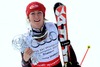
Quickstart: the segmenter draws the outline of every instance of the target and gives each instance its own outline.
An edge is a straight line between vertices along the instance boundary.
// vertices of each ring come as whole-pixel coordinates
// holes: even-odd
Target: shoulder
[[[56,23],[52,22],[45,22],[45,25],[50,28],[52,27],[53,29],[53,27],[56,28]]]
[[[58,30],[55,23],[51,22],[46,22],[45,25],[48,31],[53,31],[57,33],[58,35]]]

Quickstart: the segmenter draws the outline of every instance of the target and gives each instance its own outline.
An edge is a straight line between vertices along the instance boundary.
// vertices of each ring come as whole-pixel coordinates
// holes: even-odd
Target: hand
[[[23,58],[25,62],[26,61],[27,62],[30,58],[33,52],[33,50],[32,49],[28,47],[29,48],[26,48],[23,54]]]

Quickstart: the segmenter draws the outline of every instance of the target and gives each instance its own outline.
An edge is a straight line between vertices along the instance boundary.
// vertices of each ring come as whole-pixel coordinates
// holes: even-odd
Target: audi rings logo
[[[31,41],[32,45],[31,43],[31,47],[36,48],[40,46],[45,44],[46,43],[51,43],[49,42],[57,40],[57,36],[58,37],[56,33],[57,32],[51,31],[48,35],[46,39],[40,42],[37,42],[37,43],[32,40]]]

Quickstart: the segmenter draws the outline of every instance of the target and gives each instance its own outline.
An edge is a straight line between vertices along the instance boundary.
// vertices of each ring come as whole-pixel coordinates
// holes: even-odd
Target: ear
[[[30,18],[28,16],[27,18],[28,22],[30,22]]]

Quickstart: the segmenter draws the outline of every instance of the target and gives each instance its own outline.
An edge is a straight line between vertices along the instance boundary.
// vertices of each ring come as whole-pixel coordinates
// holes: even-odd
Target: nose
[[[37,18],[39,18],[39,15],[36,13],[34,17]]]

